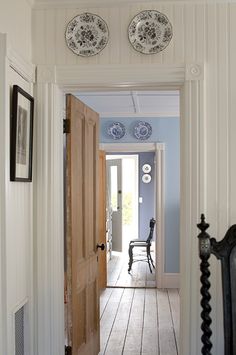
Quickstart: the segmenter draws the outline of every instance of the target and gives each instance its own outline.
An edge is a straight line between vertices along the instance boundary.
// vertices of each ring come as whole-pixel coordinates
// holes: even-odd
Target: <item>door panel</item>
[[[122,252],[122,159],[113,159],[111,160],[107,160],[107,169],[108,191],[109,200],[108,202],[110,211],[112,209],[112,250]]]
[[[97,355],[99,351],[99,306],[97,247],[98,235],[98,188],[97,184],[98,168],[98,114],[89,108],[72,95],[66,95],[66,101],[67,119],[70,120],[70,132],[66,138],[66,285],[66,300],[67,304],[66,309],[66,334],[68,345],[72,347],[72,355]]]
[[[105,152],[100,150],[99,153],[99,244],[104,244],[106,247],[106,159]],[[99,264],[99,286],[100,290],[106,288],[107,284],[107,267],[106,252],[102,251],[103,250],[98,250]]]

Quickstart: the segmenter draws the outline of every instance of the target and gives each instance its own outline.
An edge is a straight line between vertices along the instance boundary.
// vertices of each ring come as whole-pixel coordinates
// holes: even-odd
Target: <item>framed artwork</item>
[[[17,85],[13,85],[12,102],[12,114],[11,127],[10,150],[10,180],[15,181],[32,182],[32,166],[33,144],[33,125],[34,103],[34,98]]]

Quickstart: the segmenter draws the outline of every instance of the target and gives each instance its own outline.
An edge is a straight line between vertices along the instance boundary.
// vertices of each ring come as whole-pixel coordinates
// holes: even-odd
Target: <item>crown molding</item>
[[[212,4],[221,3],[225,4],[236,3],[236,0],[157,0],[153,1],[147,0],[66,0],[26,0],[32,4],[34,9],[57,8],[92,8],[111,7],[115,7],[128,6],[138,4],[158,5],[165,5],[166,3],[171,4]]]
[[[100,112],[99,114],[101,119],[104,118],[111,118],[109,119],[116,118],[129,118],[134,119],[144,118],[179,118],[179,114],[178,113],[174,113],[170,111],[168,111],[168,106],[166,112],[158,112],[149,113],[145,112],[133,113],[129,113],[121,112],[123,113],[112,112],[104,113]]]

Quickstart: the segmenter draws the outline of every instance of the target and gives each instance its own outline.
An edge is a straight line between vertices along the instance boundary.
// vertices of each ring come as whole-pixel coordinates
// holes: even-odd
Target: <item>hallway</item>
[[[164,290],[139,288],[107,288],[102,293],[100,299],[101,352],[98,355],[179,355],[179,291],[175,289]]]

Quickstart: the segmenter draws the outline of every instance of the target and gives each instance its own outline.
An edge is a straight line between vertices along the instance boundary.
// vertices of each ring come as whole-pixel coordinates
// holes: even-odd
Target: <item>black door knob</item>
[[[97,244],[97,249],[100,248],[101,250],[105,250],[105,244],[103,243],[101,244]]]

